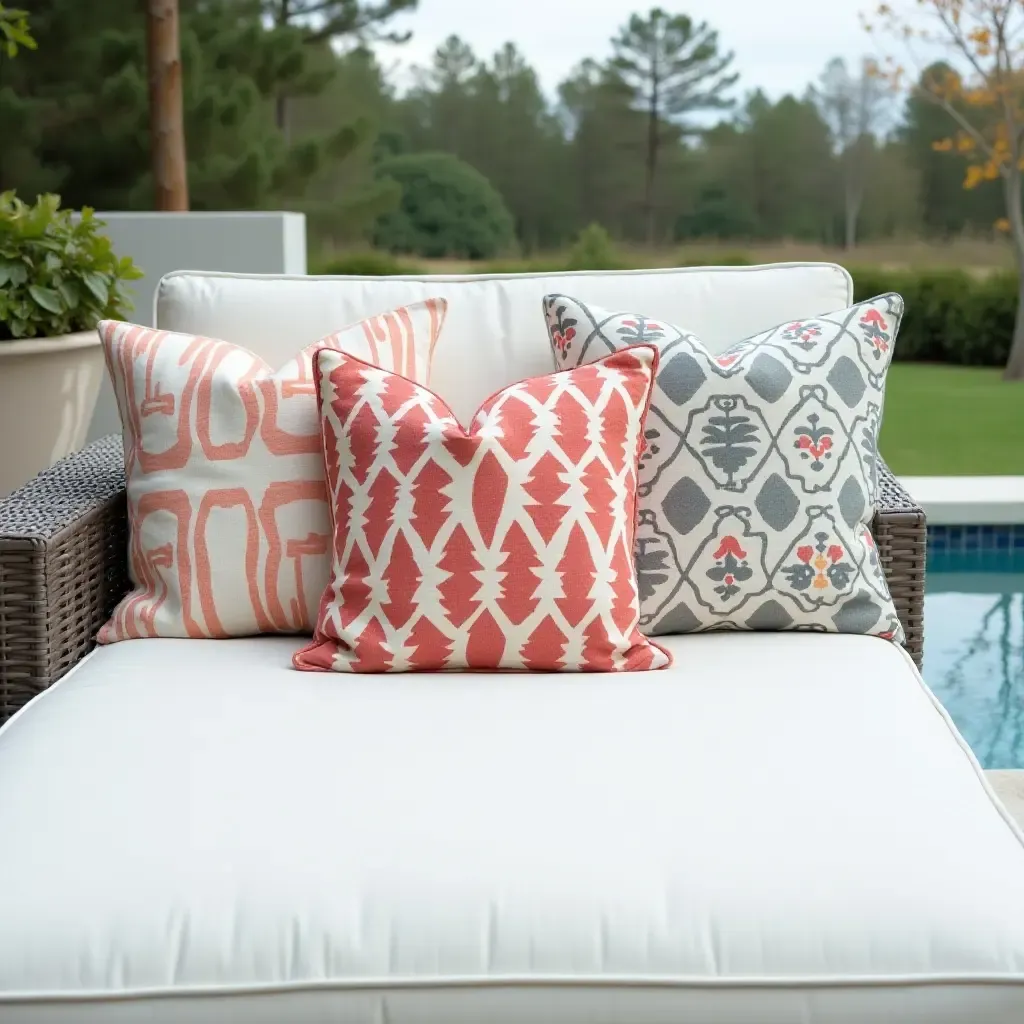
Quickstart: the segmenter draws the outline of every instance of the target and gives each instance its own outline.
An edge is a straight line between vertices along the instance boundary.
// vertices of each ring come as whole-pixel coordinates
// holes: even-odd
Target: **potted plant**
[[[42,470],[83,445],[105,369],[96,324],[103,318],[121,319],[130,307],[124,284],[143,275],[128,257],[117,258],[89,208],[77,215],[60,207],[60,196],[43,194],[34,205],[25,204],[11,191],[0,193],[0,497],[6,494]]]

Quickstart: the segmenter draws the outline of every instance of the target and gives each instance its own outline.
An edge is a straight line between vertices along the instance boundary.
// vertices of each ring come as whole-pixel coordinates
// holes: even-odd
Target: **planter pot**
[[[0,342],[0,497],[5,496],[60,459],[80,449],[84,444],[105,370],[102,349],[97,331],[90,331],[53,338]]]

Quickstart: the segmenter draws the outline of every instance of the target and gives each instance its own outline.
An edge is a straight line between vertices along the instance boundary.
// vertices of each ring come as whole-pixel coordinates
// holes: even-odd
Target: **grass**
[[[979,275],[1013,267],[1012,251],[1007,240],[963,237],[947,241],[887,240],[866,243],[851,251],[808,242],[782,240],[773,242],[741,241],[724,242],[698,241],[666,247],[650,248],[628,245],[615,245],[616,256],[624,265],[635,268],[730,263],[739,259],[752,264],[779,262],[820,261],[893,270],[961,268]],[[509,272],[556,268],[564,265],[568,255],[567,248],[523,258],[510,256],[480,263],[453,258],[432,260],[415,257],[404,258],[399,262],[410,265],[409,271],[440,274],[480,273],[495,270]],[[315,273],[336,261],[355,261],[351,269],[341,268],[347,273],[373,273],[362,267],[367,255],[366,249],[326,248],[310,251],[310,270]],[[370,254],[370,259],[379,258],[379,254]]]
[[[626,265],[634,268],[730,263],[740,260],[753,264],[781,262],[833,262],[849,266],[867,266],[890,270],[958,268],[980,275],[1013,267],[1012,249],[1005,240],[959,238],[946,241],[891,240],[866,243],[851,251],[807,242],[781,240],[773,242],[727,242],[699,241],[654,249],[628,245],[616,245],[616,255]],[[494,268],[509,272],[564,265],[568,250],[538,254],[527,259],[505,258],[479,264],[457,259],[419,261],[430,273],[477,273]]]
[[[888,376],[880,450],[894,473],[906,475],[1024,475],[1024,382],[1011,383],[1002,380],[1000,370],[907,363],[895,363]]]
[[[689,260],[714,263],[716,257],[742,255],[754,263],[791,262],[809,261],[833,262],[849,266],[869,266],[892,270],[905,269],[935,269],[958,268],[984,273],[1013,267],[1013,255],[1009,242],[1004,240],[973,239],[964,237],[945,241],[906,240],[884,240],[865,243],[852,250],[794,241],[738,244],[699,242],[677,248],[672,255],[683,256]]]

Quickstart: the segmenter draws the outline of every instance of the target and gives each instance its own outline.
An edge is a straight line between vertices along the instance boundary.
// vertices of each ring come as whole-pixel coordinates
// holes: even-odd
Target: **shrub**
[[[600,224],[592,223],[580,233],[570,250],[564,269],[569,270],[609,270],[626,269],[626,264],[617,254],[611,238],[606,229]]]
[[[19,200],[13,191],[0,193],[0,340],[48,337],[94,329],[100,319],[122,319],[131,306],[122,285],[143,275],[128,257],[117,258],[108,238],[98,232],[103,223],[94,218],[92,209],[84,208],[76,221],[71,211],[60,209],[60,196],[43,194],[32,207]]]
[[[489,181],[473,167],[449,153],[417,153],[393,157],[379,162],[377,176],[396,181],[403,190],[398,209],[383,215],[377,221],[374,237],[377,246],[394,253],[414,253],[427,258],[457,257],[471,259],[488,259],[511,246],[515,239],[514,222],[501,196]]]
[[[854,281],[855,298],[859,301],[890,291],[898,292],[905,299],[906,311],[894,351],[894,359],[904,361],[924,361],[963,365],[1000,367],[1005,365],[1009,353],[1017,302],[1017,279],[1013,273],[996,273],[985,276],[977,276],[958,270],[890,271],[877,268],[857,268],[850,271]]]
[[[415,264],[400,261],[388,253],[371,250],[340,254],[336,254],[316,262],[310,273],[318,275],[375,276],[412,275],[423,274],[423,268]]]
[[[526,259],[490,261],[479,266],[478,273],[483,274],[555,274],[564,272],[568,269],[566,256],[550,255]]]
[[[687,254],[685,250],[678,259],[676,266],[684,267],[718,266],[722,267],[737,266],[752,266],[752,259],[740,253],[725,253],[718,255],[696,258]]]

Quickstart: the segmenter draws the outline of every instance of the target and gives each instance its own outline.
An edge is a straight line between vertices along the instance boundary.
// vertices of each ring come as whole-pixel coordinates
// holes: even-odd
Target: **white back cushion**
[[[819,315],[850,305],[853,285],[847,271],[833,264],[776,264],[757,267],[725,268],[674,268],[657,270],[478,276],[356,277],[244,275],[194,271],[176,271],[162,278],[155,296],[155,325],[161,329],[204,335],[245,346],[276,368],[312,341],[361,319],[438,295],[449,301],[448,316],[435,353],[431,386],[465,423],[488,396],[515,381],[555,369],[541,303],[546,293],[561,292],[610,309],[634,311],[675,322],[698,335],[714,353],[736,341],[789,319]]]

